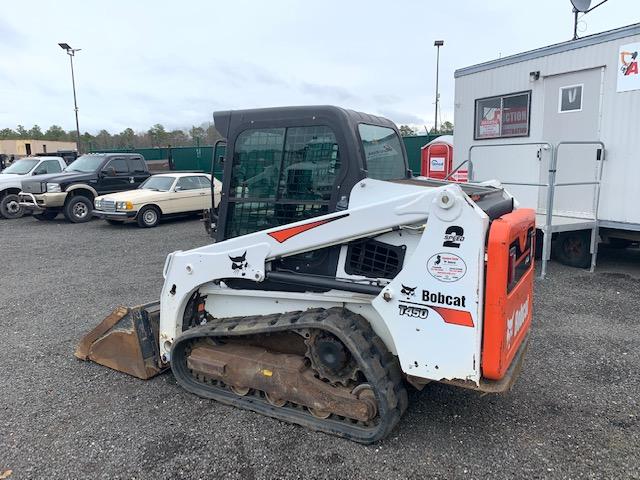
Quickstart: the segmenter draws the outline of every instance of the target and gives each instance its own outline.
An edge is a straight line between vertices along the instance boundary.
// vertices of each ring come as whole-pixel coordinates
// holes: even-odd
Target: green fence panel
[[[175,169],[179,171],[184,170],[211,172],[213,154],[214,146],[195,146],[193,147],[149,148],[127,149],[98,149],[92,150],[92,153],[137,153],[142,155],[147,160],[168,160],[170,153],[172,158]],[[225,155],[225,146],[219,146],[216,155],[215,177],[219,179],[222,179],[222,164],[219,157]]]
[[[421,148],[436,138],[440,136],[440,134],[430,134],[426,135],[407,136],[403,137],[402,136],[407,154],[409,166],[415,176],[420,175],[421,165]]]

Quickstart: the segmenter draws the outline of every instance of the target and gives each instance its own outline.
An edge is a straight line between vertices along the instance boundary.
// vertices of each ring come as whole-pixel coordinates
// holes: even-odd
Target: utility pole
[[[438,131],[438,118],[439,96],[439,53],[440,47],[444,45],[444,40],[435,40],[434,45],[437,49],[436,75],[435,94],[435,111],[434,132],[437,133]]]
[[[70,60],[72,81],[73,95],[76,127],[77,139],[77,148],[79,155],[81,152],[81,144],[78,114],[77,100],[76,95],[75,82],[73,62],[73,58],[76,52],[80,51],[82,49],[74,49],[70,47],[67,43],[59,43],[59,46],[66,51],[69,56]]]

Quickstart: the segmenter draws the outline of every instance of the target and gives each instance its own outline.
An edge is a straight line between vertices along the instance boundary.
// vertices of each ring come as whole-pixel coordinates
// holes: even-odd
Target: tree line
[[[454,127],[453,123],[449,121],[446,121],[441,124],[439,129],[436,131],[434,127],[430,128],[429,134],[435,134],[448,135],[453,134]],[[408,125],[402,125],[398,128],[402,136],[415,136],[419,134],[418,130]]]
[[[162,124],[155,124],[146,131],[135,131],[131,128],[126,128],[121,133],[112,134],[104,128],[94,135],[85,131],[80,137],[83,151],[114,149],[126,149],[177,146],[211,145],[222,137],[211,123],[206,122],[198,126],[192,126],[189,130],[181,129],[167,130]],[[39,125],[34,125],[31,129],[27,129],[22,125],[18,125],[15,129],[7,128],[0,129],[0,140],[9,139],[27,139],[57,141],[77,141],[77,134],[75,130],[66,131],[58,125],[52,125],[44,131]]]
[[[212,124],[207,121],[198,126],[193,126],[189,129],[178,129],[168,130],[161,124],[156,124],[145,131],[135,131],[131,128],[126,128],[121,133],[112,134],[104,128],[94,135],[85,131],[80,137],[82,151],[117,149],[124,149],[166,147],[170,145],[174,147],[201,145],[212,145],[222,137]],[[9,139],[26,139],[77,142],[76,130],[66,131],[58,125],[52,125],[44,131],[39,125],[34,125],[31,129],[27,129],[22,125],[18,125],[15,129],[7,128],[0,129],[0,140]],[[430,133],[453,134],[453,126],[452,122],[444,121],[436,133],[432,127]],[[418,134],[417,130],[407,125],[402,125],[398,128],[403,136],[414,136]]]

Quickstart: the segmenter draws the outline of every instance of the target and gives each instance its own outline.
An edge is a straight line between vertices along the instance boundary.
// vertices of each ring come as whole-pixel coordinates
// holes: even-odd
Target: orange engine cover
[[[488,239],[485,296],[484,328],[482,346],[482,376],[488,379],[499,380],[503,378],[530,327],[532,317],[534,268],[535,212],[530,209],[518,209],[492,222]]]

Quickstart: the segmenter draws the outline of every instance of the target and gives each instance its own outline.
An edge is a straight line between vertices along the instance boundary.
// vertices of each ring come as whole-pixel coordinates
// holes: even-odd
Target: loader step
[[[372,443],[386,436],[397,424],[407,405],[407,395],[397,359],[389,352],[364,318],[345,309],[339,307],[271,315],[230,318],[211,322],[184,332],[172,347],[171,368],[179,384],[187,390],[197,395],[282,420],[363,443]],[[307,359],[289,352],[277,352],[265,341],[266,348],[241,343],[245,341],[255,344],[257,339],[296,332],[303,336],[310,332],[324,332],[337,338],[348,350],[357,365],[358,380],[349,379],[349,386],[336,382],[332,382],[321,374],[313,374]]]

